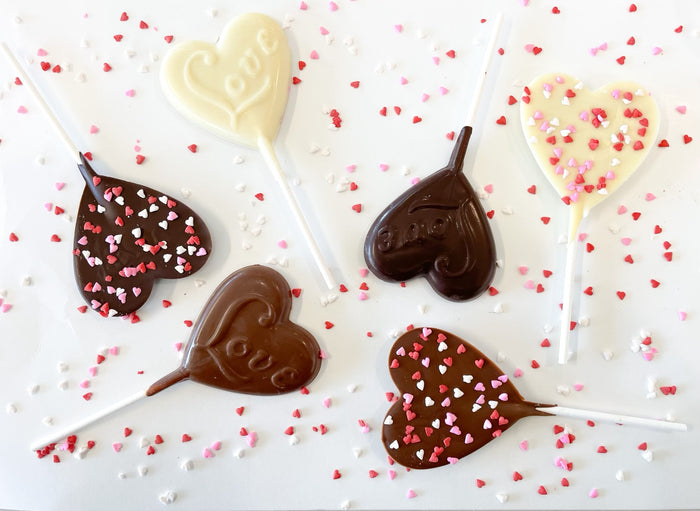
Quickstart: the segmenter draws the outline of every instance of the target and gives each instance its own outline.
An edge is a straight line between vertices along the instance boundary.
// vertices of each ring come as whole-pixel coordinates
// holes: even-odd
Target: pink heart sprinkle
[[[428,368],[430,364],[430,359],[428,356],[421,361],[421,363],[424,367]]]
[[[498,375],[498,380],[502,382],[502,383],[506,383],[508,380],[508,376],[504,374],[499,376]]]
[[[533,281],[531,280],[527,280],[525,284],[525,288],[530,289],[534,289],[535,286]]]
[[[646,201],[652,201],[657,197],[652,193],[646,193],[645,198]]]
[[[22,105],[18,107],[17,112],[21,114],[24,114],[28,112],[27,108],[24,106]]]
[[[285,240],[281,240],[278,242],[278,246],[283,249],[286,249],[287,247],[287,242]]]
[[[127,97],[134,97],[135,93],[134,89],[130,89],[124,92]]]
[[[301,10],[305,10],[307,9],[307,5],[303,0],[300,4],[299,9]]]
[[[134,151],[138,153],[139,152],[140,152],[142,148],[141,148],[138,144],[134,146]]]
[[[79,386],[84,389],[89,387],[89,380],[84,380],[79,383]]]
[[[581,384],[574,384],[573,386],[574,390],[579,391],[580,391],[585,387]]]
[[[381,171],[385,171],[388,170],[389,166],[387,164],[381,163],[380,165],[379,163],[379,168]]]
[[[481,392],[485,390],[485,387],[483,383],[482,382],[478,382],[476,386],[475,385],[474,390]]]
[[[482,394],[477,398],[476,403],[476,404],[483,405],[485,402],[485,396]]]
[[[656,46],[652,48],[652,54],[654,55],[658,55],[662,53],[662,48]]]
[[[465,435],[465,439],[464,443],[466,444],[469,444],[473,442],[473,438],[471,434],[469,433],[467,433],[466,437]]]
[[[337,4],[335,2],[331,1],[330,3],[329,1],[329,9],[332,11],[336,11],[338,8]]]
[[[450,91],[446,87],[440,86],[438,90],[441,95],[445,95]]]
[[[497,397],[502,401],[508,401],[508,397],[509,397],[507,393],[502,393]]]
[[[404,400],[407,404],[411,404],[413,400],[414,396],[412,394],[406,393],[404,394],[403,395]]]
[[[364,268],[363,268],[359,270],[359,275],[363,278],[367,276],[368,274],[368,269]]]
[[[53,204],[49,202],[44,204],[45,209],[50,212],[53,208]]]
[[[80,245],[87,245],[88,241],[86,236],[83,236],[76,242]]]
[[[95,366],[93,366],[88,369],[89,374],[93,377],[95,377],[97,373],[97,367]]]
[[[424,327],[422,330],[422,336],[427,339],[432,333],[432,331],[430,328]]]
[[[394,29],[397,33],[401,33],[403,29],[403,26],[400,24],[396,24],[395,26],[394,24]]]
[[[400,82],[403,86],[404,85],[408,83],[408,79],[402,76],[400,78]]]
[[[43,57],[44,56],[48,55],[48,53],[43,48],[39,48],[37,51],[37,56]]]
[[[449,412],[447,412],[445,420],[445,424],[452,426],[456,420],[457,418],[458,417],[454,414]]]
[[[556,76],[555,79],[555,81],[559,84],[563,84],[565,80],[564,79],[564,78],[560,76]]]
[[[365,292],[361,291],[358,295],[358,299],[361,301],[367,300],[368,299],[368,295]]]
[[[97,126],[93,125],[91,125],[89,131],[92,134],[94,134],[98,132],[99,130]]]
[[[620,95],[620,91],[618,89],[614,89],[611,94],[613,98],[618,99],[619,99]]]
[[[459,460],[458,458],[452,457],[448,457],[447,459],[448,463],[453,464],[457,463]]]
[[[405,356],[406,353],[404,347],[400,347],[396,352],[397,355],[400,356]]]
[[[115,355],[115,356],[119,354],[119,347],[117,346],[113,346],[109,348],[109,352],[111,355]]]
[[[252,448],[254,448],[257,442],[257,433],[255,432],[250,432],[248,436],[248,445]]]
[[[620,205],[617,211],[618,215],[621,215],[628,211],[627,210],[627,209],[624,205]]]
[[[421,96],[421,102],[424,102],[428,100],[430,96],[426,93],[422,93]]]
[[[526,451],[528,448],[528,441],[525,440],[520,443],[519,446],[521,450]]]
[[[533,113],[533,117],[535,120],[539,120],[543,118],[544,117],[542,113],[539,111],[535,111],[534,115]]]
[[[592,56],[596,56],[597,52],[598,52],[598,48],[591,48],[590,47],[589,52]]]
[[[578,236],[578,240],[581,242],[585,241],[586,240],[588,236],[587,233],[580,233]]]
[[[610,179],[615,179],[616,177],[615,173],[612,171],[608,171],[606,174],[606,179],[612,180]]]
[[[321,35],[328,35],[329,33],[329,31],[324,27],[322,26],[319,28]]]
[[[355,164],[351,164],[346,166],[346,171],[350,173],[354,172],[356,168],[356,166]]]
[[[459,427],[458,426],[454,426],[450,429],[450,433],[453,434],[457,435],[461,435],[461,431]]]
[[[687,109],[686,105],[680,105],[676,107],[676,111],[677,111],[682,114],[686,114]]]
[[[513,374],[513,376],[517,378],[517,377],[521,377],[523,375],[523,371],[521,369],[517,368],[516,369]]]
[[[322,402],[322,403],[325,408],[329,408],[331,405],[331,399],[329,398],[325,398]]]
[[[174,345],[174,347],[178,352],[181,351],[183,344],[182,342],[176,342]]]
[[[60,191],[64,188],[65,184],[64,182],[57,182],[56,181],[55,186],[58,191]]]
[[[528,267],[523,265],[518,268],[521,275],[526,275],[528,271]]]
[[[623,245],[628,246],[631,242],[631,238],[625,237],[627,238],[622,238],[621,241]]]
[[[532,53],[535,45],[533,44],[526,44],[524,47],[525,51],[529,52],[527,53]]]
[[[487,184],[484,188],[485,191],[490,194],[493,192],[493,185],[491,184]]]
[[[390,479],[391,480],[393,480],[396,476],[396,472],[393,470],[388,470],[388,472],[387,472]]]
[[[122,444],[118,442],[116,442],[112,444],[113,450],[118,453],[122,448]]]
[[[221,449],[221,443],[220,441],[217,441],[213,442],[211,447],[212,449],[217,451]]]
[[[137,297],[141,294],[142,291],[141,288],[137,287],[133,287],[132,290],[133,294]]]
[[[579,114],[579,118],[584,121],[587,122],[589,119],[589,115],[587,111],[584,111]]]
[[[678,314],[680,321],[685,321],[687,317],[687,313],[684,311],[679,311]]]
[[[195,255],[198,256],[203,256],[207,254],[206,248],[200,247],[196,253]]]
[[[209,458],[213,457],[213,453],[207,448],[204,448],[203,451],[203,457],[205,458]]]
[[[318,59],[319,57],[319,56],[316,50],[312,50],[309,56],[310,56],[311,59]]]

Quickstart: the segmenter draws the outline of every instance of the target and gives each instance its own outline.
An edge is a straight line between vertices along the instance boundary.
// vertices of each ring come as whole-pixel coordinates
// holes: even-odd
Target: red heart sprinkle
[[[669,144],[667,140],[666,139],[662,139],[658,145],[658,147],[669,147]]]
[[[539,363],[535,360],[533,359],[531,362],[531,367],[534,369],[536,369],[540,367]]]
[[[245,408],[241,406],[242,407],[237,407],[235,411],[236,411],[237,415],[241,416],[243,413]]]
[[[256,195],[255,193],[255,198],[260,201],[264,201],[264,197],[263,193],[257,193]]]
[[[679,33],[681,33],[683,29],[683,25],[679,25],[678,27],[674,29],[674,32]]]
[[[387,107],[385,106],[379,110],[379,114],[383,116],[386,116],[387,114]]]
[[[503,115],[496,120],[496,122],[497,124],[502,125],[506,125],[506,119]]]
[[[456,54],[454,50],[450,50],[446,52],[446,56],[450,58],[455,58]]]
[[[606,453],[608,452],[606,448],[602,445],[597,448],[597,453]]]
[[[298,67],[300,71],[304,69],[306,67],[306,63],[304,61],[300,60],[299,62],[298,60]]]
[[[556,6],[553,7],[551,12],[554,14],[559,14],[560,12],[559,8]]]
[[[589,243],[586,244],[586,249],[588,253],[589,253],[595,250],[595,246],[593,244]]]
[[[632,3],[629,7],[629,12],[633,12],[637,11],[637,7],[636,4]]]
[[[398,106],[394,106],[393,108],[396,114],[399,115],[401,114],[401,108]]]
[[[654,279],[651,279],[650,281],[651,285],[653,288],[657,288],[660,284],[660,282]]]
[[[635,219],[635,221],[639,219],[641,215],[641,212],[633,212],[632,215],[634,221]]]
[[[513,104],[517,103],[517,99],[514,96],[510,95],[508,99],[508,103],[509,105],[513,105]]]
[[[146,29],[148,28],[148,24],[146,22],[142,21],[140,21],[139,26],[140,29]]]
[[[124,437],[127,437],[131,435],[133,431],[130,428],[126,427],[123,431]]]
[[[593,295],[593,288],[590,286],[583,291],[583,293],[588,295],[591,296]]]
[[[122,34],[116,34],[112,37],[116,40],[114,41],[120,42],[122,40],[123,36]]]
[[[490,296],[494,296],[498,294],[499,292],[495,287],[491,286],[489,289],[489,292]]]
[[[51,68],[51,64],[48,62],[42,61],[40,64],[40,66],[43,71],[47,71]]]
[[[335,480],[340,478],[341,476],[340,472],[339,472],[336,468],[333,473],[333,474],[332,478]]]
[[[111,71],[112,67],[107,63],[104,63],[103,66],[103,70],[104,72],[108,72]]]
[[[683,137],[684,143],[686,144],[690,143],[693,139],[692,137],[686,134],[684,134]]]
[[[196,144],[192,144],[186,147],[193,153],[196,153],[198,148]]]
[[[624,56],[622,56],[616,59],[616,60],[618,64],[623,65],[625,62],[626,57]]]
[[[535,194],[536,192],[536,187],[537,186],[533,185],[526,190],[531,194]]]
[[[541,221],[546,225],[550,222],[550,217],[541,217]]]
[[[301,292],[301,288],[295,288],[293,289],[292,290],[292,295],[297,298],[300,296]]]
[[[538,47],[534,46],[536,47],[533,47],[532,52],[534,55],[538,55],[542,50],[542,48]]]
[[[549,278],[552,274],[552,271],[548,270],[543,270],[543,275],[545,278]]]
[[[635,38],[632,35],[627,41],[627,45],[634,45],[636,42]]]
[[[142,164],[145,160],[145,156],[138,154],[140,155],[136,155],[136,162],[138,165]]]
[[[161,435],[157,434],[154,439],[154,443],[157,444],[162,444],[164,441]]]
[[[446,136],[447,139],[452,140],[454,139],[455,132],[453,131],[451,131],[447,133]]]
[[[479,488],[483,487],[486,483],[482,480],[480,479],[476,479],[476,486]]]
[[[360,213],[362,209],[362,205],[359,203],[352,206],[352,209],[358,213]]]
[[[550,347],[551,345],[550,341],[546,338],[541,342],[540,346],[543,347]]]
[[[188,442],[192,440],[191,436],[187,434],[183,434],[181,438],[181,442]]]
[[[626,297],[626,293],[622,291],[617,291],[616,293],[619,299],[622,300]]]
[[[324,324],[326,329],[330,329],[333,328],[334,324],[326,320]]]
[[[300,79],[296,76],[292,78],[292,82],[295,86],[296,85],[300,83],[301,83],[301,79]]]
[[[350,83],[350,86],[357,89],[359,87],[360,83],[359,81],[354,81]]]
[[[166,35],[165,37],[164,35],[164,39],[169,45],[173,40],[173,35]]]
[[[412,121],[414,124],[418,123],[422,121],[422,118],[418,116],[414,116],[412,120]]]
[[[540,485],[537,490],[540,495],[547,495],[547,491],[544,486]]]
[[[643,451],[647,449],[647,444],[646,442],[642,442],[637,446],[638,450],[643,450]]]
[[[13,232],[11,232],[9,236],[9,241],[12,242],[17,242],[19,239],[15,233]]]

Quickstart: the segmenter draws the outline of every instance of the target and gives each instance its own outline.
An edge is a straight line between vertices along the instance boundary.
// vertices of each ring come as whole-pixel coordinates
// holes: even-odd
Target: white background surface
[[[0,288],[13,309],[0,315],[0,406],[14,405],[18,413],[0,412],[0,507],[12,509],[158,509],[163,492],[177,493],[173,509],[288,508],[680,508],[697,508],[698,396],[698,254],[700,123],[700,13],[697,3],[637,1],[638,12],[628,12],[629,2],[443,2],[340,0],[334,13],[325,1],[309,0],[306,12],[294,1],[196,4],[192,2],[25,2],[2,0],[0,34],[20,58],[78,146],[94,153],[97,172],[148,185],[182,199],[181,188],[192,191],[186,203],[206,219],[216,244],[209,262],[194,278],[159,282],[137,325],[76,310],[83,303],[73,280],[70,239],[83,182],[69,155],[25,88],[14,86],[14,70],[0,58]],[[454,466],[411,472],[389,465],[380,438],[387,392],[396,392],[385,365],[393,337],[410,324],[447,329],[477,345],[509,374],[521,367],[525,375],[514,381],[526,399],[681,421],[692,425],[688,433],[671,433],[553,418],[528,418],[499,439]],[[566,210],[539,171],[520,132],[518,106],[506,102],[536,75],[556,69],[579,77],[591,88],[622,77],[638,81],[655,94],[661,113],[660,135],[671,147],[655,148],[630,182],[596,209],[580,227],[596,250],[579,252],[578,289],[593,286],[593,297],[576,293],[574,318],[589,324],[575,330],[576,358],[564,368],[555,364],[557,316],[565,247],[557,242],[567,229]],[[52,430],[41,422],[51,416],[57,429],[140,390],[179,364],[175,343],[187,341],[188,327],[215,286],[234,269],[274,260],[293,288],[303,288],[301,299],[295,299],[291,318],[314,333],[328,356],[308,395],[261,397],[232,394],[185,382],[79,432],[78,445],[94,440],[95,446],[82,461],[61,451],[58,465],[27,450],[30,442]],[[294,188],[337,278],[350,290],[325,307],[320,299],[328,294],[258,152],[221,140],[183,119],[167,104],[158,84],[159,59],[168,50],[162,36],[213,41],[231,18],[249,10],[260,10],[287,24],[294,72],[303,82],[293,87],[276,146],[283,168],[301,184]],[[506,17],[499,43],[506,53],[495,58],[465,164],[466,174],[476,189],[494,185],[483,206],[495,212],[492,224],[501,265],[493,284],[501,293],[466,303],[449,303],[436,296],[422,279],[403,287],[360,275],[364,235],[376,215],[417,177],[423,177],[445,165],[453,145],[444,135],[461,128],[492,21],[501,9]],[[648,331],[659,353],[650,363],[629,348],[642,329]],[[574,444],[556,450],[552,426],[565,424],[576,437]],[[649,378],[678,389],[675,395],[647,398]],[[120,348],[89,377],[98,353],[112,345]],[[329,130],[329,109],[337,108],[344,123],[338,131]],[[249,449],[240,427],[258,433],[258,446]],[[62,73],[41,72],[40,60],[62,65]],[[557,455],[574,463],[570,473],[553,465]],[[218,440],[222,445],[213,458],[203,458],[202,451]],[[358,183],[357,191],[335,191],[345,178]],[[158,433],[164,440],[152,457],[145,451]],[[79,383],[88,378],[93,398],[85,402]],[[283,430],[294,425],[299,444],[291,446]],[[663,259],[663,241],[672,242],[673,262]],[[636,446],[645,441],[654,458],[649,463]],[[46,212],[46,202],[64,207],[65,216]],[[528,280],[545,285],[542,294],[524,287]],[[357,299],[361,282],[369,286],[367,301]],[[527,43],[543,48],[539,56],[525,51]],[[136,166],[136,144],[148,159]],[[609,47],[593,57],[588,50],[604,43]],[[357,420],[367,421],[372,431],[363,435]],[[325,436],[311,430],[322,423],[329,428]],[[332,43],[318,31],[323,25],[333,37]],[[545,336],[552,340],[552,348],[539,347]],[[180,469],[189,458],[194,470]],[[54,232],[64,241],[48,242]],[[687,104],[685,116],[674,109]],[[684,133],[696,139],[684,145]],[[494,123],[503,114],[506,126]]]

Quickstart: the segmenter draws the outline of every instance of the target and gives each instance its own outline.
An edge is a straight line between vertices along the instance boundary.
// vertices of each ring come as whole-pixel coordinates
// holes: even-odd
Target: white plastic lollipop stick
[[[464,123],[467,126],[472,126],[475,120],[476,114],[483,92],[488,72],[492,58],[496,48],[497,41],[501,28],[503,20],[503,14],[499,13],[497,17],[487,46],[485,52],[481,67],[478,74],[478,80],[472,96],[472,100],[466,117]]]
[[[289,207],[292,211],[297,224],[302,233],[316,265],[329,289],[335,288],[335,281],[328,267],[325,262],[306,220],[300,208],[293,195],[286,178],[282,170],[271,143],[265,136],[258,137],[258,147],[268,167],[283,193]]]
[[[61,139],[66,146],[77,163],[81,163],[78,149],[72,141],[61,124],[40,93],[32,81],[23,69],[4,41],[0,45],[6,57],[13,65],[24,87],[25,85],[58,133]]]
[[[68,437],[69,435],[74,434],[91,424],[141,399],[146,397],[146,391],[141,391],[123,399],[100,411],[86,417],[79,421],[59,430],[53,432],[49,435],[33,442],[29,448],[34,451],[42,448],[52,443],[57,442]]]
[[[538,407],[537,410],[554,415],[589,420],[596,420],[615,423],[625,425],[634,425],[670,431],[687,431],[688,427],[686,424],[657,419],[623,415],[614,413],[587,410],[557,406],[552,407]]]
[[[567,245],[563,294],[560,328],[558,359],[558,364],[566,364],[569,357],[569,339],[571,328],[570,324],[572,315],[574,281],[577,252],[578,247],[576,237],[576,232],[575,230],[569,234]],[[576,217],[576,211],[572,209],[570,213],[570,223],[576,223],[571,229],[575,229],[579,220]]]

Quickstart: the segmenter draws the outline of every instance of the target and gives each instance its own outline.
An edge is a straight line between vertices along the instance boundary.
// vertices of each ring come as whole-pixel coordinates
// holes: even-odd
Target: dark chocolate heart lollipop
[[[464,126],[457,141],[448,165],[417,184],[393,201],[378,217],[370,229],[365,241],[364,254],[369,269],[380,278],[391,281],[404,281],[422,274],[437,293],[449,299],[459,301],[472,299],[482,293],[491,283],[495,270],[495,245],[487,217],[477,197],[462,171],[463,161],[472,129]]]
[[[200,269],[208,259],[211,249],[211,237],[205,224],[193,210],[158,191],[135,183],[96,174],[81,152],[82,164],[77,165],[86,182],[77,215],[74,239],[74,266],[77,283],[87,303],[104,316],[123,316],[134,312],[145,303],[151,293],[154,281],[161,278],[174,279],[188,276]]]
[[[292,299],[291,291],[285,279],[277,271],[255,264],[236,271],[220,284],[202,310],[190,338],[181,367],[150,386],[146,393],[150,396],[179,381],[186,379],[226,390],[251,394],[279,394],[293,391],[311,382],[319,371],[321,363],[319,345],[308,331],[289,320]]]
[[[402,396],[388,411],[383,425],[382,440],[390,456],[403,466],[420,469],[437,467],[457,461],[497,438],[521,418],[533,415],[550,415],[536,408],[554,406],[533,403],[525,400],[497,365],[469,343],[445,331],[425,328],[412,330],[402,335],[393,345],[389,359],[390,373]]]

